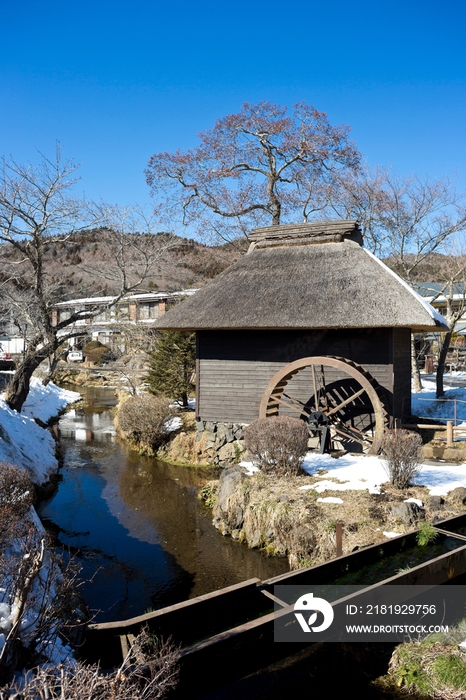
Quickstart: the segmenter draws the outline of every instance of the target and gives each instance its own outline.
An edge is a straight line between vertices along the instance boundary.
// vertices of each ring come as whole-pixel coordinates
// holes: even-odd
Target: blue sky
[[[80,188],[91,198],[126,204],[150,202],[143,171],[152,153],[197,146],[197,132],[211,128],[216,118],[239,111],[243,102],[265,100],[290,106],[302,99],[327,113],[330,123],[350,125],[353,139],[370,164],[390,165],[400,173],[458,177],[458,188],[466,188],[466,77],[464,29],[466,25],[465,0],[393,0],[388,3],[365,0],[318,2],[314,0],[238,0],[234,3],[143,0],[83,0],[72,2],[49,0],[0,0],[0,155],[12,155],[19,161],[37,161],[37,150],[52,155],[56,139],[62,143],[64,155],[82,164]]]

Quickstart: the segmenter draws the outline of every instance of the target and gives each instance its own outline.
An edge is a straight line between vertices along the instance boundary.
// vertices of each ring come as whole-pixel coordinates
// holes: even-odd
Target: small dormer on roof
[[[255,248],[259,249],[264,248],[327,243],[340,243],[344,240],[353,240],[362,246],[363,240],[362,234],[356,221],[352,220],[337,220],[336,221],[310,222],[294,224],[277,225],[254,229],[249,237],[251,244],[248,252],[252,252]]]

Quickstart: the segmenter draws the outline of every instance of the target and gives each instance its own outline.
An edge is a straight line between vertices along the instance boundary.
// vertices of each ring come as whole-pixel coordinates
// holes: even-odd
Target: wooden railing
[[[409,429],[415,428],[420,430],[424,429],[429,430],[446,431],[446,445],[451,447],[454,443],[454,437],[455,433],[463,433],[466,437],[466,426],[460,426],[454,425],[453,421],[447,421],[446,424],[434,424],[406,423],[401,425],[402,428]]]

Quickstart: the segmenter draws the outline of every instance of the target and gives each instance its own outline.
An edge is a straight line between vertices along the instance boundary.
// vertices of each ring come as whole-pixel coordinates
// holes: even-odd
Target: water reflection
[[[109,410],[115,399],[111,390],[93,389],[84,392],[86,403],[82,408],[72,409],[60,421],[61,442],[64,458],[62,471],[63,479],[54,498],[41,506],[40,515],[55,526],[60,542],[78,554],[83,566],[83,578],[93,580],[83,586],[82,592],[90,607],[99,611],[95,618],[100,621],[118,619],[140,614],[150,607],[154,609],[253,577],[266,578],[289,570],[285,560],[273,560],[221,536],[211,525],[211,515],[197,498],[199,486],[213,476],[210,470],[171,466],[154,459],[141,457],[118,442]]]

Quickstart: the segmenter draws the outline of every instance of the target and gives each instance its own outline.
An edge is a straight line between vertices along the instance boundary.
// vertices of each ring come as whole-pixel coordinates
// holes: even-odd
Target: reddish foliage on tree
[[[180,214],[183,224],[195,226],[200,233],[212,232],[229,239],[241,233],[246,234],[254,227],[309,219],[313,212],[326,208],[332,187],[334,174],[341,169],[357,169],[361,157],[353,143],[348,140],[349,126],[330,126],[326,114],[303,102],[294,105],[290,115],[286,107],[263,101],[256,104],[244,103],[239,113],[228,115],[216,121],[213,129],[199,134],[200,144],[196,149],[154,154],[149,160],[146,177],[153,196],[165,204],[171,217]]]

